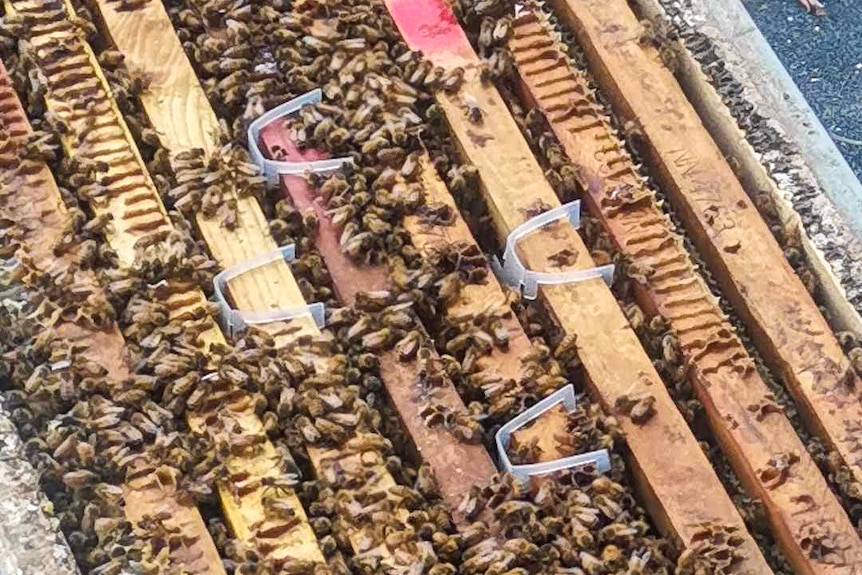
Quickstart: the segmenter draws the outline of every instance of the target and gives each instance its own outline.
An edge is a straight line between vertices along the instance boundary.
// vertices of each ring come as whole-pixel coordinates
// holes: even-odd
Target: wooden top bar
[[[419,365],[417,361],[401,361],[395,349],[379,353],[381,376],[391,401],[420,456],[431,468],[443,498],[449,506],[457,523],[466,524],[467,520],[457,509],[473,485],[485,486],[497,471],[488,453],[481,444],[463,442],[443,427],[429,427],[420,413],[430,397],[454,411],[466,411],[464,404],[448,377],[445,384],[434,389],[430,395],[419,386]],[[314,240],[330,272],[335,290],[344,303],[352,305],[358,292],[389,289],[393,288],[387,269],[382,266],[364,266],[354,263],[343,253],[339,244],[340,231],[333,226],[332,219],[316,192],[302,176],[281,176],[281,187],[300,211],[312,210],[317,217],[317,228]],[[286,161],[304,161],[324,158],[324,154],[315,150],[299,151],[292,140],[290,132],[279,122],[273,122],[261,131],[261,146],[272,155],[277,148]],[[434,172],[429,163],[423,163],[428,175]],[[520,365],[515,361],[514,368],[519,371]],[[496,356],[509,355],[498,352]],[[519,376],[516,370],[512,377]]]
[[[94,212],[113,214],[114,232],[108,235],[109,243],[121,254],[121,266],[131,266],[134,259],[134,244],[143,236],[172,229],[157,191],[153,185],[123,118],[112,97],[100,68],[89,46],[81,40],[72,25],[49,28],[43,33],[35,26],[31,42],[42,49],[38,61],[48,80],[47,106],[70,126],[70,135],[64,138],[64,145],[71,157],[87,157],[105,161],[117,176],[107,184],[110,201],[105,205],[93,204]],[[219,483],[219,493],[227,520],[237,537],[250,544],[257,544],[256,525],[265,524],[261,499],[264,488],[239,489],[229,481]],[[297,527],[275,538],[276,557],[291,557],[319,562],[324,560],[298,498],[290,494],[285,497],[301,520]],[[244,473],[236,481],[248,486],[247,477],[260,478],[281,473],[280,457],[271,443],[265,442],[260,450],[246,456],[232,456],[227,463],[229,469],[243,468]],[[61,90],[52,88],[63,83],[63,72],[55,71],[49,54],[53,47],[59,41],[70,42],[83,57],[76,82]],[[179,317],[204,304],[206,298],[201,291],[177,285],[172,289],[168,304],[174,317]],[[245,434],[261,434],[263,429],[259,419],[240,401],[221,404],[218,409],[238,424]],[[161,495],[152,491],[149,479],[135,482],[126,498],[133,510],[141,509],[141,518],[146,509],[157,509],[163,504]],[[178,555],[173,558],[186,569],[220,574],[224,569],[216,553],[213,562],[186,564],[186,558]],[[30,14],[62,11],[65,5],[55,3],[46,11],[41,3],[12,1],[13,9]],[[90,98],[97,113],[78,109],[64,96],[67,92]],[[194,430],[202,433],[207,426],[207,413],[188,413],[188,424]],[[227,342],[214,324],[200,339],[207,345]],[[153,225],[127,226],[126,221],[145,218]],[[210,539],[204,524],[200,521],[198,539]],[[237,249],[247,246],[250,242],[231,242],[224,238],[225,243]],[[167,19],[159,3],[148,3],[146,9],[160,8]]]
[[[7,187],[16,190],[5,197],[4,207],[15,215],[17,224],[27,230],[23,237],[23,247],[39,269],[54,269],[72,264],[73,253],[56,258],[53,249],[67,229],[69,215],[49,168],[45,163],[25,159],[20,166],[0,171],[0,190]],[[196,507],[181,505],[177,500],[173,485],[153,485],[146,489],[133,489],[125,485],[125,515],[134,522],[155,509],[171,511],[171,524],[189,534],[197,534],[196,544],[178,549],[173,558],[194,573],[224,574],[219,554]],[[86,347],[84,354],[87,358],[105,367],[107,371],[106,377],[117,385],[130,376],[129,355],[122,335],[116,325],[106,330],[93,330],[77,324],[65,323],[57,326],[57,331],[61,336]],[[9,82],[5,67],[0,63],[0,126],[13,139],[23,140],[32,132],[23,109]],[[82,283],[92,285],[96,291],[101,289],[94,274],[86,271],[77,271],[77,280]],[[25,171],[18,170],[25,165],[29,168]]]
[[[142,103],[149,118],[172,157],[194,148],[203,149],[209,155],[217,149],[217,120],[172,27],[170,20],[161,3],[153,1],[134,13],[118,11],[111,2],[98,0],[96,4],[106,30],[112,41],[125,56],[126,63],[131,69],[144,72],[154,78]],[[213,256],[225,268],[278,248],[268,229],[268,222],[255,198],[237,198],[238,209],[237,224],[233,230],[225,229],[218,220],[198,216],[196,223]],[[255,310],[288,309],[306,304],[287,262],[279,261],[243,274],[229,282],[230,297],[238,309]],[[368,459],[371,454],[344,453],[339,449],[307,445],[307,453],[319,478],[334,464],[347,471],[373,468],[377,476],[373,489],[386,492],[396,483],[379,456],[373,463]],[[304,522],[272,542],[276,558],[302,559],[320,564],[323,557],[297,498],[293,507]],[[261,490],[224,507],[238,535],[254,535],[243,526],[253,524],[262,517]],[[348,536],[357,554],[379,555],[386,563],[398,561],[384,544],[367,550],[365,529],[374,529],[373,525],[354,525],[344,516],[350,528]],[[299,333],[282,332],[280,323],[261,326],[274,334],[278,346],[291,345],[301,333],[320,334],[318,328],[308,318],[297,318],[293,323],[302,322],[303,330]],[[395,515],[405,523],[408,511],[400,506]],[[325,371],[335,368],[327,361],[320,361],[316,367]],[[161,46],[157,57],[148,49],[152,45]],[[350,489],[335,487],[343,492]]]

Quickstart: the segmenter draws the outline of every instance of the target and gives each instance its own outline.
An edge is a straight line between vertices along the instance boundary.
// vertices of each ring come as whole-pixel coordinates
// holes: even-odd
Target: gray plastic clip
[[[522,483],[528,482],[531,476],[539,475],[592,464],[596,466],[597,472],[606,473],[611,469],[609,452],[605,449],[598,450],[541,463],[520,465],[513,465],[510,460],[507,451],[512,434],[557,405],[561,403],[569,414],[576,409],[576,400],[573,386],[569,384],[548,396],[504,425],[496,432],[495,439],[500,461],[504,470],[512,474]]]
[[[523,297],[530,300],[535,299],[538,293],[538,285],[553,285],[571,283],[599,277],[603,278],[606,284],[612,285],[615,265],[611,264],[588,269],[557,273],[529,271],[519,259],[516,249],[517,243],[521,238],[553,221],[567,217],[575,229],[580,227],[580,201],[576,200],[534,217],[514,229],[507,238],[502,262],[496,257],[492,258],[491,267],[495,274],[502,283],[518,288],[523,288]]]
[[[309,172],[319,173],[336,171],[345,163],[353,164],[353,160],[349,157],[342,157],[324,160],[300,162],[292,162],[278,161],[265,158],[259,146],[259,138],[261,130],[274,120],[294,114],[307,105],[315,104],[321,101],[322,91],[318,88],[282,104],[264,113],[251,123],[247,131],[249,151],[252,161],[257,164],[269,183],[277,183],[279,175],[299,175]]]
[[[282,259],[289,261],[293,260],[295,256],[295,244],[291,244],[240,263],[216,275],[213,281],[214,285],[215,299],[219,307],[222,326],[229,337],[234,337],[248,325],[261,324],[289,320],[303,315],[310,314],[321,329],[325,324],[325,305],[319,302],[283,310],[275,310],[262,312],[252,311],[241,311],[232,308],[225,297],[228,281],[244,273]]]

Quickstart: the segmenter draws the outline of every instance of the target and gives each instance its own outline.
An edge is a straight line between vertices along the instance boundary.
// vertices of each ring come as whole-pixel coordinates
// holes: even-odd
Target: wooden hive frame
[[[423,461],[431,467],[443,498],[449,506],[457,523],[464,524],[469,520],[457,509],[473,485],[486,485],[497,471],[486,450],[479,444],[461,441],[443,427],[429,427],[421,414],[427,397],[431,398],[455,412],[467,411],[450,378],[446,377],[444,383],[431,390],[423,391],[418,384],[420,365],[415,359],[408,361],[399,359],[397,350],[393,349],[379,353],[381,377],[393,406]],[[316,201],[317,194],[301,176],[281,176],[280,181],[282,189],[300,211],[312,210],[317,215],[317,228],[314,240],[329,270],[335,290],[342,302],[351,306],[360,292],[393,289],[386,266],[361,266],[350,260],[343,252],[339,244],[340,231],[333,226],[331,216],[320,202]],[[289,132],[276,121],[261,133],[262,146],[270,153],[277,149],[289,151],[283,156],[286,161],[304,161],[312,154],[302,154],[292,145]],[[514,355],[495,349],[492,357],[511,359],[499,365],[501,377],[519,378],[520,363]],[[514,318],[510,318],[506,324],[518,350],[529,350],[530,343]],[[502,304],[500,295],[495,301]]]
[[[79,154],[105,161],[110,166],[109,203],[91,206],[96,214],[112,213],[115,225],[107,240],[120,256],[121,267],[133,265],[135,241],[146,235],[172,229],[161,201],[92,51],[65,16],[68,6],[60,2],[37,2],[7,2],[8,11],[41,16],[40,21],[32,27],[30,39],[38,60],[42,49],[48,52],[61,41],[74,49],[74,64],[78,67],[71,88],[62,76],[68,74],[67,57],[62,68],[47,61],[40,63],[47,80],[47,107],[70,126],[70,132],[62,141],[71,158]],[[226,518],[236,536],[250,546],[257,547],[259,531],[272,524],[264,512],[262,500],[264,477],[280,475],[282,462],[273,445],[267,440],[254,454],[228,457],[229,479],[219,483],[219,494]],[[207,231],[212,250],[223,265],[231,265],[275,246],[267,234],[266,222],[256,203],[252,204],[240,202],[240,223],[233,232],[221,229],[219,223],[200,218],[199,223]],[[269,530],[269,544],[276,550],[275,557],[323,563],[323,557],[301,504],[295,494],[285,494],[300,523],[291,530]],[[266,283],[259,274],[277,274],[266,278],[271,285],[279,285],[285,306],[303,300],[288,268],[284,264],[241,276],[230,283],[231,293],[241,306],[253,307]],[[206,551],[181,549],[174,559],[190,572],[224,573],[224,569],[198,512],[176,502],[176,509],[192,517],[183,528],[195,534],[195,540],[205,542]],[[134,521],[165,508],[164,490],[149,488],[150,477],[146,476],[132,484],[126,494],[127,510]],[[218,411],[237,423],[245,434],[263,434],[263,426],[245,397],[233,394]],[[177,284],[171,290],[167,303],[173,317],[183,317],[201,311],[206,299],[200,290]],[[97,106],[89,111],[82,111],[69,106],[66,96],[93,90],[98,100]],[[216,130],[205,131],[218,123],[201,113],[204,131],[187,134],[189,138],[214,138],[199,141],[210,152],[214,147]],[[191,430],[202,434],[209,426],[209,412],[189,413],[187,419]],[[200,336],[206,346],[227,343],[220,330],[214,325]],[[152,1],[148,6],[155,7],[161,4]]]
[[[423,459],[433,469],[442,496],[449,506],[457,523],[466,525],[468,520],[457,508],[473,485],[486,485],[496,472],[492,460],[481,445],[465,443],[444,429],[427,427],[420,413],[423,406],[417,399],[416,383],[419,379],[419,366],[416,361],[404,362],[393,349],[380,354],[380,372],[394,407]],[[314,201],[315,195],[303,177],[283,176],[281,184],[301,210],[314,210],[317,216],[316,244],[328,266],[335,290],[343,302],[352,305],[358,292],[386,289],[391,287],[386,269],[379,266],[358,266],[344,255],[338,243],[338,233],[331,224],[331,217],[319,203]],[[531,344],[516,318],[509,311],[503,319],[509,337],[507,349],[497,348],[478,362],[482,376],[489,377],[510,378],[518,381],[521,377],[521,360],[531,349]],[[486,283],[464,286],[457,301],[447,307],[447,316],[451,319],[480,314],[492,307],[506,307],[506,297],[492,275]],[[478,249],[465,223],[458,217],[452,227],[427,226],[417,217],[410,217],[404,224],[417,247],[429,254],[443,243],[462,242]],[[277,148],[290,151],[284,159],[296,161],[321,158],[319,154],[300,154],[288,139],[290,135],[274,121],[262,134],[262,142],[271,149]],[[445,203],[458,215],[450,196],[425,155],[420,161],[423,188],[432,200]],[[465,406],[447,377],[445,384],[433,390],[434,398],[455,411],[465,411]],[[133,69],[146,70],[143,60],[134,54],[133,44],[141,44],[141,40],[126,40],[122,43],[130,48],[123,51]],[[565,433],[566,421],[557,419],[552,426],[554,435]],[[153,28],[160,28],[166,16],[160,9],[157,23],[151,15]],[[163,102],[168,99],[156,92],[150,100]],[[123,36],[119,25],[114,32],[118,36]],[[99,6],[103,18],[107,24],[103,7]]]
[[[26,160],[11,170],[3,170],[4,181],[1,187],[14,186],[17,192],[9,197],[5,206],[29,232],[23,236],[23,247],[38,269],[55,269],[73,264],[72,254],[57,258],[52,249],[66,232],[70,216],[48,167],[45,163]],[[188,540],[197,539],[194,544],[178,549],[175,558],[194,573],[224,573],[217,550],[197,509],[179,503],[172,485],[153,483],[143,486],[142,482],[152,479],[153,474],[142,474],[136,486],[134,480],[124,486],[126,516],[133,521],[157,510],[169,510],[172,516],[171,525],[190,535]],[[55,326],[59,335],[77,345],[86,346],[85,357],[106,368],[108,380],[118,385],[131,374],[125,341],[116,324],[109,329],[101,330],[89,329],[81,325],[67,322]],[[4,130],[21,143],[32,132],[24,111],[10,84],[5,67],[0,62],[0,82],[3,95],[0,119]],[[94,274],[78,270],[76,278],[82,284],[91,285],[97,293],[101,289]]]
[[[185,54],[164,7],[158,2],[150,2],[132,12],[121,11],[113,3],[99,0],[92,3],[100,19],[104,32],[114,46],[124,55],[126,64],[130,69],[148,74],[153,80],[141,101],[145,112],[172,157],[197,147],[211,153],[216,147],[217,119]],[[199,216],[196,223],[213,256],[225,269],[258,255],[275,250],[277,246],[270,235],[266,219],[256,199],[237,197],[237,225],[233,231],[226,230],[218,221]],[[235,278],[229,282],[230,296],[239,310],[289,309],[305,304],[288,265],[281,259]],[[344,454],[337,448],[307,445],[307,451],[311,464],[320,479],[327,477],[326,472],[334,463],[347,470],[369,466],[360,453]],[[394,567],[400,562],[413,557],[396,556],[382,543],[368,549],[366,532],[375,526],[349,522],[348,538],[357,556],[378,556],[384,564]],[[322,560],[312,534],[307,537],[282,538],[272,544],[279,557],[305,558],[317,562]],[[374,489],[386,493],[397,508],[396,514],[402,525],[406,525],[408,510],[401,505],[399,497],[389,492],[397,484],[379,457],[373,465],[376,477]],[[244,500],[225,510],[236,533],[242,533],[243,526],[260,519],[253,516],[260,503]],[[316,326],[308,324],[302,333],[280,332],[280,326],[263,327],[275,335],[277,346],[289,346],[303,333],[319,333]],[[323,360],[316,366],[321,373],[333,369],[333,365]],[[155,57],[147,48],[156,44],[162,49]],[[480,456],[474,464],[483,465]],[[301,506],[297,514],[304,518]]]
[[[674,404],[609,289],[599,279],[541,288],[540,298],[564,333],[577,335],[579,354],[595,396],[611,411],[620,399],[650,394],[655,400],[655,414],[646,422],[637,424],[628,418],[621,418],[631,452],[630,462],[648,510],[663,531],[687,547],[703,535],[705,522],[740,533],[741,571],[764,573],[771,572],[714,472]],[[437,100],[464,158],[478,168],[482,192],[500,237],[504,237],[529,217],[560,205],[498,92],[480,79],[481,64],[447,4],[440,0],[386,0],[390,12],[410,48],[421,50],[434,64],[445,69],[464,67],[465,81],[456,95],[439,94]],[[568,222],[555,222],[521,240],[518,249],[522,261],[533,270],[560,270],[549,264],[563,248],[570,251],[577,269],[595,265],[582,241]],[[470,121],[467,111],[476,106],[482,111],[480,121]],[[664,456],[671,449],[677,454],[672,460]]]
[[[860,561],[861,543],[850,521],[790,423],[755,370],[753,362],[696,270],[670,223],[652,197],[591,92],[586,78],[575,70],[556,48],[550,27],[528,8],[515,21],[509,44],[520,79],[526,105],[540,110],[576,169],[591,214],[597,216],[622,253],[644,269],[654,270],[643,285],[635,283],[636,300],[650,313],[662,313],[676,334],[688,371],[688,378],[706,410],[716,437],[751,496],[763,501],[776,536],[790,562],[801,572],[816,573],[842,572],[845,565]],[[813,557],[805,543],[816,533],[826,534],[841,542],[829,559]],[[782,460],[796,462],[779,472]]]
[[[695,15],[692,29],[709,38],[718,50],[730,73],[746,86],[744,100],[756,106],[769,123],[779,125],[786,141],[794,148],[801,148],[790,161],[800,163],[798,177],[787,182],[777,183],[768,159],[761,157],[763,149],[758,146],[759,153],[730,109],[727,101],[717,91],[694,50],[682,39],[672,42],[676,63],[674,74],[713,138],[731,162],[738,178],[751,198],[765,193],[773,203],[786,235],[799,238],[800,246],[808,265],[819,283],[817,302],[825,306],[831,315],[830,321],[836,329],[862,334],[862,317],[847,297],[846,289],[849,271],[845,269],[835,273],[833,266],[842,262],[821,251],[824,246],[820,238],[812,238],[788,194],[798,194],[804,188],[820,189],[824,195],[827,187],[836,183],[840,186],[842,169],[827,159],[831,153],[840,153],[834,145],[823,141],[827,134],[813,135],[807,133],[806,119],[815,113],[799,109],[796,98],[791,98],[791,103],[776,101],[784,98],[780,87],[793,80],[786,73],[768,72],[770,77],[756,86],[759,71],[777,56],[748,59],[749,53],[758,53],[767,41],[759,34],[742,36],[741,32],[754,25],[741,2],[695,2],[685,7]],[[659,0],[638,0],[633,6],[640,17],[649,19],[656,27],[668,22],[669,15]]]

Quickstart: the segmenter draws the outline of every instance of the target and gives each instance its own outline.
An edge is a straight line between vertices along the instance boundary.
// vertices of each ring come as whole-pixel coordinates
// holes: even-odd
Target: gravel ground
[[[827,14],[820,17],[808,14],[796,0],[745,0],[744,4],[821,121],[858,177],[862,180],[862,0],[823,0]]]

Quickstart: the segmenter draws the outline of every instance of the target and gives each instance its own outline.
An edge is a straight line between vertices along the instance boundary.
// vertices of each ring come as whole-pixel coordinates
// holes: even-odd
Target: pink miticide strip
[[[427,58],[433,62],[437,63],[435,56],[442,55],[456,56],[473,53],[472,47],[449,6],[445,0],[385,0],[388,9],[410,49],[422,51]],[[452,64],[451,60],[446,64]]]

